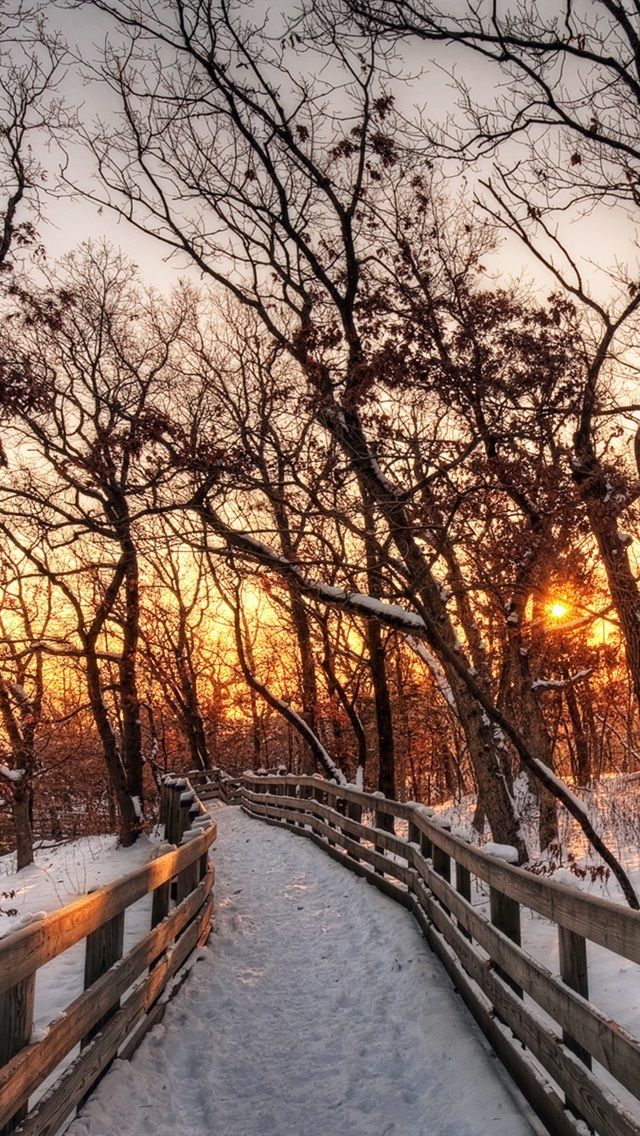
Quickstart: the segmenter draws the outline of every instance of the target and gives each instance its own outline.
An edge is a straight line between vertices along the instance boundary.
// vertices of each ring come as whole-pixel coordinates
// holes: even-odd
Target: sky
[[[198,279],[195,271],[182,256],[169,257],[159,243],[106,211],[99,212],[87,199],[63,197],[47,199],[40,232],[50,259],[57,259],[87,238],[105,238],[122,248],[139,266],[143,279],[161,289],[170,288],[182,274]],[[498,76],[492,65],[466,50],[409,42],[398,47],[399,66],[412,80],[397,87],[397,99],[408,118],[416,120],[419,114],[439,124],[450,114],[456,115],[457,95],[451,73],[462,75],[485,101]],[[638,262],[635,224],[621,211],[607,206],[582,217],[569,214],[562,221],[563,234],[601,295],[606,296],[610,288],[609,276],[601,271],[619,261]],[[61,28],[76,59],[86,62],[98,61],[106,36],[114,34],[107,18],[87,1],[69,11],[46,0],[41,4],[52,26]],[[529,255],[517,239],[509,236],[487,267],[503,280],[526,275],[542,296],[548,294],[551,282],[546,272]],[[81,79],[78,64],[70,65],[63,86],[69,105],[77,107],[82,121],[88,125],[99,115],[108,119],[115,106],[98,80]],[[69,149],[71,177],[79,184],[90,185],[93,174],[91,160],[78,143],[71,142]],[[297,0],[272,4],[264,0],[254,0],[253,9],[256,16],[274,8],[292,13],[297,7]],[[471,189],[481,173],[486,177],[492,171],[486,164],[465,175]],[[460,187],[461,175],[452,164],[445,165],[454,191]],[[53,151],[44,158],[54,174],[61,157]]]

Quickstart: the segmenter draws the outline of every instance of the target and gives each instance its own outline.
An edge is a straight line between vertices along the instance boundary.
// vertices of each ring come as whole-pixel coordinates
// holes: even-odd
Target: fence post
[[[163,776],[161,780],[160,787],[159,818],[159,823],[166,826],[167,822],[168,802],[168,789],[165,783],[165,777]]]
[[[308,787],[303,785],[298,785],[298,797],[301,802],[307,800],[310,794]],[[299,819],[297,823],[298,827],[303,828],[305,827],[304,819]],[[304,810],[304,806],[301,805],[301,814]]]
[[[195,815],[198,815],[198,811],[195,791],[191,788],[183,788],[179,798],[179,804],[180,824],[182,831],[181,835],[190,828],[193,819],[191,811],[195,805]]]
[[[586,942],[584,938],[558,924],[559,953],[560,973],[564,982],[588,1001],[589,993]],[[563,1041],[571,1051],[575,1053],[589,1069],[592,1065],[591,1056],[578,1042],[563,1030]]]
[[[451,856],[439,847],[437,843],[433,840],[432,845],[432,859],[434,871],[444,879],[447,883],[451,884]],[[447,822],[438,823],[437,827],[442,830],[448,832],[451,830],[451,825]],[[445,903],[441,901],[441,905],[446,913],[450,915],[450,910]]]
[[[0,1068],[10,1061],[28,1042],[32,1031],[35,987],[35,973],[28,976],[12,987],[0,994],[0,1021],[3,1025],[0,1029]],[[0,1129],[0,1136],[7,1136],[12,1133],[27,1113],[27,1103],[18,1111],[9,1122]]]
[[[166,816],[165,827],[165,839],[169,842],[176,845],[180,843],[179,820],[179,800],[182,789],[182,785],[174,780],[171,780],[167,786]]]
[[[420,834],[420,848],[422,856],[426,860],[432,859],[433,849],[432,843],[430,837],[425,833],[421,831]]]
[[[323,795],[323,803],[329,808],[337,809],[337,800],[325,792]],[[330,829],[335,829],[336,826],[330,819],[326,818],[326,822]],[[327,838],[330,846],[335,848],[336,842],[330,838]]]
[[[347,816],[352,820],[358,823],[362,823],[362,805],[357,802],[349,802],[347,809]],[[361,838],[358,834],[350,834],[353,841],[357,843],[361,843]],[[360,862],[360,857],[356,854],[352,852],[351,856],[356,862]]]
[[[386,813],[376,805],[374,812],[374,826],[376,829],[387,830],[388,826],[388,819]],[[380,791],[376,791],[371,795],[382,802],[385,798],[385,794]],[[374,847],[376,852],[384,856],[385,848],[375,842]],[[384,876],[384,869],[375,865],[375,874]]]
[[[456,882],[456,889],[461,896],[469,903],[471,903],[471,875],[470,871],[456,860],[455,862]],[[472,937],[460,919],[457,920],[459,929],[464,936],[468,939]]]
[[[176,886],[176,903],[179,904],[197,887],[199,881],[201,866],[201,858],[196,859],[178,874]],[[183,845],[200,835],[199,829],[185,831],[182,838],[181,843]]]
[[[171,881],[169,880],[155,889],[152,898],[151,929],[155,928],[167,915],[169,911],[170,901]],[[176,849],[175,845],[164,842],[158,850],[158,857]]]
[[[519,946],[521,945],[520,907],[518,902],[505,895],[496,888],[490,886],[490,917],[493,924]],[[523,996],[522,988],[501,968],[495,964],[495,970],[505,982],[509,984],[519,997]]]
[[[441,849],[438,845],[434,843],[432,857],[434,870],[444,879],[450,883],[451,881],[451,859],[448,853]]]
[[[94,931],[87,935],[86,940],[84,979],[84,989],[86,990],[99,978],[104,974],[122,957],[123,951],[124,927],[125,912],[123,910]],[[98,1020],[80,1042],[83,1049],[101,1029],[108,1019],[116,1013],[120,1005],[119,999],[103,1017]]]

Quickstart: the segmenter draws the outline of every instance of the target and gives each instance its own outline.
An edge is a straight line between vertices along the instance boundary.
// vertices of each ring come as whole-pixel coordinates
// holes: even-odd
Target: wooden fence
[[[311,839],[346,866],[365,877],[412,912],[492,1046],[553,1136],[580,1136],[586,1125],[600,1136],[638,1136],[640,1132],[640,1042],[589,1001],[587,941],[640,964],[640,913],[542,878],[475,849],[452,835],[425,806],[394,801],[309,777],[243,775],[240,800],[246,813]],[[560,975],[556,975],[521,947],[521,906],[549,919],[557,927]],[[472,904],[474,879],[489,889],[488,916]],[[394,827],[401,827],[407,835],[396,835]]]
[[[218,767],[207,770],[195,770],[188,773],[189,781],[197,791],[201,800],[205,801],[215,799],[219,799],[228,804],[239,804],[241,800],[241,783],[239,779],[233,777]]]
[[[129,1058],[149,1028],[161,1018],[167,1000],[192,953],[209,936],[213,906],[214,871],[207,853],[216,836],[216,826],[187,781],[168,777],[161,786],[161,819],[166,823],[166,838],[172,846],[164,845],[157,859],[0,940],[0,1136],[17,1130],[25,1136],[53,1136],[117,1056]],[[36,973],[41,967],[84,938],[85,942],[84,991],[49,1026],[44,1038],[31,1044]],[[151,892],[152,896],[151,929],[123,958],[125,909]],[[59,1069],[54,1085],[29,1108],[29,1099]],[[79,1043],[81,1051],[69,1062],[69,1054]]]

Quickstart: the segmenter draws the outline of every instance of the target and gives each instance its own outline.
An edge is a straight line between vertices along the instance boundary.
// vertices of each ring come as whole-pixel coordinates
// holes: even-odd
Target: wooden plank
[[[128,954],[66,1008],[65,1015],[50,1024],[47,1034],[42,1041],[24,1048],[0,1070],[0,1125],[6,1122],[66,1055],[106,1013],[116,1000],[122,996],[134,980],[168,945],[195,915],[205,902],[212,888],[215,874],[211,872],[192,894],[160,924],[146,935]]]
[[[354,827],[345,830],[350,832],[355,842],[360,843],[361,838],[359,834],[359,830],[356,826],[362,824],[362,806],[355,802],[347,801],[347,807],[346,818],[352,822]],[[354,854],[354,859],[359,861],[359,857]]]
[[[490,912],[491,922],[508,938],[519,946],[521,945],[520,907],[518,903],[495,888],[490,888]],[[517,995],[522,998],[523,992],[519,984],[513,981],[508,972],[503,971],[496,963],[496,968],[501,977],[510,984]]]
[[[215,824],[203,830],[202,834],[185,846],[149,862],[121,879],[87,895],[31,925],[15,932],[0,941],[0,993],[10,988],[93,931],[120,911],[170,879],[207,850],[216,837],[217,829]]]
[[[151,922],[152,929],[159,924],[169,913],[170,899],[170,880],[153,890]]]
[[[197,886],[200,874],[200,860],[195,860],[184,868],[177,878],[176,900],[179,905],[188,895],[192,893]]]
[[[391,815],[383,808],[383,799],[374,794],[376,802],[374,812],[374,829],[375,833],[384,831],[384,818]],[[384,859],[385,844],[375,834],[374,839],[374,845],[376,853]],[[384,875],[384,867],[381,865],[375,869],[377,875]]]
[[[432,845],[432,854],[433,870],[450,885],[451,880],[451,857],[437,845]]]
[[[471,902],[471,875],[468,869],[456,862],[456,891],[470,904]],[[470,933],[466,928],[465,924],[458,918],[458,925],[461,931],[466,937],[470,937]]]
[[[171,955],[162,959],[159,964],[130,996],[116,1015],[112,1017],[98,1036],[63,1073],[60,1079],[30,1113],[22,1128],[21,1136],[54,1136],[79,1101],[83,1099],[111,1062],[135,1023],[157,1000],[168,982],[181,968],[195,948],[202,933],[202,925],[209,917],[209,903],[206,902],[201,912],[180,939]]]

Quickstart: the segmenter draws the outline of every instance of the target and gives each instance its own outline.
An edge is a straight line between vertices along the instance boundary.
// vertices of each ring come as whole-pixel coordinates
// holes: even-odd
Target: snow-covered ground
[[[532,1131],[498,1066],[409,914],[306,841],[246,817],[238,808],[219,808],[216,813],[219,826],[216,890],[217,929],[207,950],[165,1015],[129,1063],[117,1061],[68,1131],[68,1136],[212,1136],[297,1136],[306,1131],[312,1136],[423,1136],[524,1136]]]

